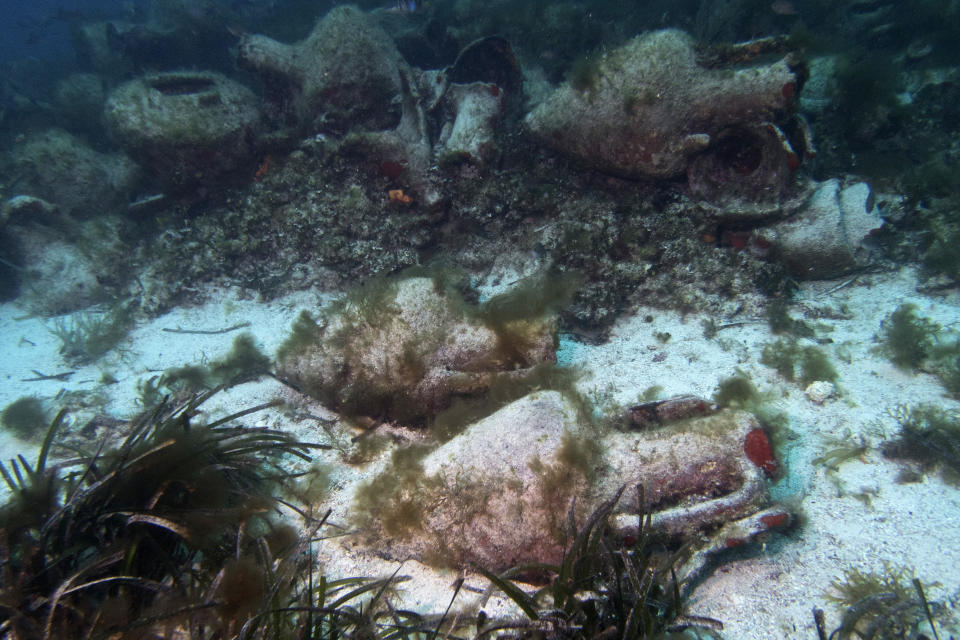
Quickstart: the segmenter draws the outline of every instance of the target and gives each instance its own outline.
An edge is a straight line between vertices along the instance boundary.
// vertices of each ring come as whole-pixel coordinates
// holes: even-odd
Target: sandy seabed
[[[877,351],[880,322],[903,302],[915,303],[919,314],[953,330],[960,317],[960,296],[955,290],[936,297],[916,293],[916,272],[908,268],[892,273],[862,275],[852,280],[804,283],[792,313],[806,317],[830,343],[822,346],[839,374],[836,395],[821,405],[809,400],[800,384],[786,381],[759,360],[764,345],[776,339],[763,319],[734,318],[711,339],[704,337],[703,316],[639,307],[617,322],[609,341],[597,347],[563,341],[560,357],[585,369],[580,388],[627,406],[651,386],[660,386],[662,397],[689,393],[710,398],[720,381],[740,370],[750,376],[773,408],[787,414],[792,435],[780,450],[787,473],[771,488],[775,498],[797,506],[803,524],[793,531],[724,558],[692,593],[687,612],[722,620],[726,640],[816,639],[811,610],[816,605],[826,610],[828,629],[838,626],[841,611],[826,600],[832,582],[849,569],[881,573],[888,564],[913,568],[932,600],[946,600],[960,591],[960,491],[932,473],[916,484],[897,483],[902,466],[883,457],[876,445],[896,435],[897,425],[889,411],[902,404],[934,403],[946,408],[960,408],[933,376],[900,371]],[[212,335],[174,333],[163,329],[216,329],[243,323],[265,353],[274,353],[302,308],[314,311],[330,299],[306,292],[266,303],[242,299],[233,291],[214,291],[205,305],[179,309],[137,326],[120,347],[92,365],[77,369],[67,380],[27,381],[23,379],[73,370],[58,354],[59,342],[44,323],[13,304],[0,305],[0,407],[26,394],[51,399],[65,391],[101,391],[107,413],[119,417],[133,416],[139,410],[137,384],[167,368],[206,362],[228,353],[235,333]],[[449,604],[456,572],[434,571],[410,560],[399,571],[411,578],[400,586],[406,608],[441,611]],[[213,415],[237,411],[280,396],[294,401],[313,416],[332,416],[321,407],[307,402],[273,379],[265,378],[219,393],[204,406]],[[376,558],[345,535],[317,548],[328,576],[393,574],[398,564]],[[317,454],[338,468],[327,506],[333,509],[331,522],[346,526],[355,487],[382,467],[382,460],[361,469],[345,466],[334,451]],[[270,409],[255,416],[255,424],[291,430],[307,441],[321,441],[328,435],[314,419],[296,419],[293,413]],[[843,464],[835,472],[812,462],[837,441],[862,438],[872,445],[862,457]],[[34,452],[38,444],[18,440],[0,429],[1,459]],[[470,575],[457,602],[463,607],[479,601],[486,582]],[[508,603],[496,593],[483,602],[488,614],[507,609]],[[100,384],[102,372],[110,372],[119,382],[105,387]],[[665,343],[654,334],[669,332]]]

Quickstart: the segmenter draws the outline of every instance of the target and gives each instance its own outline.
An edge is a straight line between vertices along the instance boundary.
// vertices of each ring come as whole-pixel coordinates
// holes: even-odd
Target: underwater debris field
[[[241,3],[150,0],[90,10],[17,15],[24,55],[0,64],[0,582],[0,634],[13,638],[189,635],[194,638],[307,637],[523,637],[913,639],[955,637],[960,586],[960,242],[958,2],[829,1],[476,2]]]

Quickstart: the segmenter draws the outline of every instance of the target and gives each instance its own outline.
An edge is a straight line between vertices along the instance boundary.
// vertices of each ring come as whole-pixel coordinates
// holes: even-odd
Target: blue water
[[[63,64],[71,59],[73,53],[69,36],[69,26],[72,21],[81,20],[85,16],[113,19],[124,18],[148,7],[150,0],[39,0],[28,2],[13,0],[4,0],[0,5],[3,17],[0,23],[0,62],[7,62],[29,57],[58,61]]]

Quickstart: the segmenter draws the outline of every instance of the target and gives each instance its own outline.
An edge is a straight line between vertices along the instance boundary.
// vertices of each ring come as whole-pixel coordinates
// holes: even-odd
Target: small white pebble
[[[815,381],[805,388],[805,393],[809,399],[816,404],[821,405],[828,399],[834,396],[835,392],[835,387],[830,381]]]

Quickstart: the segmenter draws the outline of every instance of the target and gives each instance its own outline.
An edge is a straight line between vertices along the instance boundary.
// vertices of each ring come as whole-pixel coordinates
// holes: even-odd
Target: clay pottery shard
[[[718,405],[707,400],[691,395],[683,395],[666,399],[647,402],[629,408],[627,412],[628,424],[630,428],[642,430],[668,423],[712,414],[718,410]]]
[[[718,208],[734,210],[739,219],[761,218],[779,214],[781,209],[778,205],[793,195],[794,174],[801,160],[779,127],[769,122],[753,125],[728,127],[717,134],[709,148],[692,158],[686,172],[691,195]]]
[[[455,161],[468,161],[482,164],[492,162],[499,155],[499,149],[496,139],[497,130],[504,107],[504,95],[497,85],[479,82],[468,84],[451,84],[447,92],[446,100],[448,109],[451,113],[452,121],[445,125],[440,135],[438,155],[442,165],[449,164]]]
[[[446,75],[449,83],[468,84],[475,82],[481,82],[494,85],[505,94],[507,117],[517,116],[521,105],[523,92],[523,78],[522,71],[509,43],[503,37],[491,36],[476,40],[465,47],[460,53],[452,66],[447,69]]]
[[[752,127],[770,121],[791,107],[798,78],[785,59],[772,64],[730,69],[706,68],[698,64],[691,37],[675,29],[647,33],[600,57],[578,80],[562,84],[524,119],[529,131],[543,144],[584,162],[589,167],[630,178],[672,178],[684,175],[691,158],[708,149],[722,132],[732,127]]]
[[[311,133],[322,131],[340,134],[357,127],[369,130],[384,130],[396,127],[401,117],[403,92],[402,75],[410,71],[388,34],[365,14],[353,6],[341,5],[333,9],[318,22],[308,37],[292,45],[283,44],[263,35],[244,36],[238,48],[238,62],[241,66],[259,72],[276,90],[276,94],[268,97],[283,111]]]
[[[698,416],[640,434],[633,432],[618,432],[607,434],[603,442],[607,466],[598,483],[598,495],[604,495],[625,484],[643,484],[645,504],[640,505],[627,499],[617,508],[634,516],[632,522],[628,516],[625,522],[636,524],[636,513],[652,513],[654,526],[660,533],[672,539],[681,539],[696,532],[709,530],[719,524],[742,518],[769,504],[763,473],[745,454],[744,444],[748,434],[760,425],[746,412],[725,410]]]
[[[249,89],[219,74],[211,72],[172,72],[143,76],[122,85],[113,92],[105,105],[104,120],[110,134],[131,156],[159,175],[168,183],[179,185],[190,183],[209,182],[249,160],[252,154],[252,144],[259,128],[260,114],[257,99]]]

